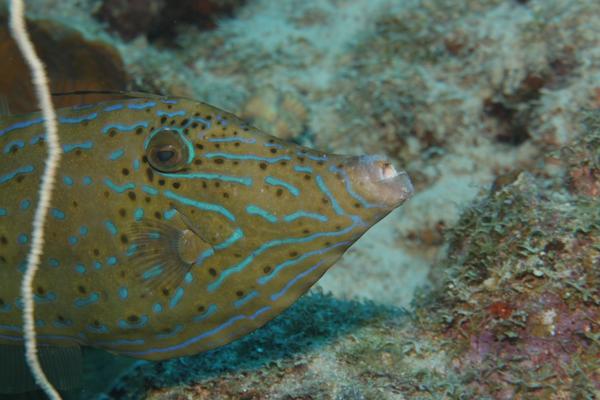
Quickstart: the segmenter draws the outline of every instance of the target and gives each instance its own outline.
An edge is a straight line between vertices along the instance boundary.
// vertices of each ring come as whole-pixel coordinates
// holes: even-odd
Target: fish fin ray
[[[53,386],[59,390],[73,390],[81,387],[82,371],[82,360],[81,349],[79,345],[61,346],[48,346],[40,345],[37,350],[42,367]],[[33,391],[39,389],[33,378],[25,358],[25,353],[23,345],[12,345],[0,344],[0,393],[11,394]]]
[[[104,95],[109,96],[106,100],[115,100],[123,98],[136,99],[148,99],[157,100],[157,101],[170,99],[193,100],[193,99],[180,96],[168,96],[164,95],[138,91],[114,90],[75,90],[77,91],[59,92],[54,92],[50,94],[54,97],[63,97],[89,95]]]
[[[129,256],[129,268],[133,273],[136,280],[144,293],[165,289],[172,292],[183,280],[195,261],[195,257],[190,256],[196,248],[198,252],[212,247],[188,228],[183,223],[178,211],[172,220],[166,221],[143,219],[133,224],[130,228],[131,243],[136,247]]]
[[[9,102],[6,96],[2,95],[0,95],[0,117],[6,116],[10,116],[11,114],[9,104]]]

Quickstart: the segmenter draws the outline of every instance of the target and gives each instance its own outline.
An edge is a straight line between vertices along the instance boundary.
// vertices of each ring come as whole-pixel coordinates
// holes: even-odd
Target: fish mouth
[[[369,201],[377,204],[384,208],[394,209],[411,197],[414,192],[414,188],[410,178],[406,171],[397,169],[394,166],[388,159],[382,156],[374,155],[369,156],[364,156],[352,157],[347,164],[348,168],[348,173],[353,185],[360,195],[364,197]]]

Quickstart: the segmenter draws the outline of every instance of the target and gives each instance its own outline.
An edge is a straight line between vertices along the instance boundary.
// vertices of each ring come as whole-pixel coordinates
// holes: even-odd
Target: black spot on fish
[[[163,124],[167,121],[167,118],[164,116],[163,116],[160,121],[162,125]]]
[[[129,170],[127,168],[123,168],[122,170],[122,174],[125,176],[129,175]]]
[[[158,183],[160,186],[164,186],[165,185],[165,181],[164,179],[160,179],[159,178]]]
[[[42,295],[46,294],[45,293],[45,289],[41,286],[38,286],[36,290],[37,294]]]
[[[229,194],[230,193],[224,192],[223,193],[223,197],[225,198],[229,198],[230,197]]]
[[[142,127],[137,127],[135,131],[136,134],[139,135],[143,133],[143,131]]]
[[[291,251],[289,254],[289,256],[293,258],[294,257],[298,256],[298,252],[296,251]]]
[[[121,217],[125,217],[126,215],[126,210],[124,208],[120,208],[119,210],[119,214]]]
[[[217,271],[213,268],[210,268],[209,270],[209,274],[212,276],[216,276],[217,275]]]
[[[78,205],[77,201],[73,201],[72,204],[73,207],[76,208],[78,207]]]
[[[154,214],[155,218],[160,220],[162,218],[162,214],[158,211],[157,210]]]
[[[203,312],[205,311],[205,306],[201,305],[200,304],[197,308],[197,311],[202,313]]]
[[[137,315],[133,314],[127,317],[127,320],[132,323],[135,323],[139,321],[139,317]]]
[[[263,269],[263,272],[266,274],[270,272],[271,271],[271,267],[267,265],[267,267],[266,265]]]
[[[135,192],[129,191],[128,194],[129,199],[133,201],[137,200],[136,199],[136,195]]]
[[[200,159],[195,159],[194,162],[195,165],[202,165],[202,160]]]
[[[97,256],[101,253],[100,252],[96,247],[94,250],[93,248],[93,253],[96,257]]]
[[[0,236],[0,244],[5,245],[9,242],[8,241],[6,237],[4,236]]]
[[[154,174],[152,168],[147,168],[146,170],[146,174],[149,181],[152,182],[154,177]]]
[[[128,239],[127,235],[123,234],[120,237],[121,242],[124,244],[128,243]]]
[[[273,154],[277,153],[277,149],[276,148],[272,148],[271,147],[270,152]]]
[[[276,196],[281,197],[283,193],[283,189],[279,188],[276,191]]]
[[[84,286],[80,285],[79,284],[78,289],[79,293],[84,294],[87,292],[86,288]]]
[[[172,187],[173,185],[173,188],[177,189],[182,185],[178,182],[173,182]]]
[[[217,164],[223,164],[224,162],[224,160],[220,158],[216,158],[215,160],[214,158],[214,163]]]
[[[310,180],[311,178],[311,176],[307,174],[305,174],[304,177],[305,180]]]
[[[236,290],[236,295],[239,297],[243,297],[244,293],[243,291],[239,290],[237,292]]]
[[[262,170],[266,170],[267,166],[267,164],[263,162],[262,161],[259,165],[259,166]]]

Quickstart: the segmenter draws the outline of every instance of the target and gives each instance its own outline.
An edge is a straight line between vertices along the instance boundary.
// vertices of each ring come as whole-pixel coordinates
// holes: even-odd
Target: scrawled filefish
[[[69,352],[83,344],[142,359],[155,360],[194,354],[226,344],[258,328],[283,311],[302,295],[366,230],[407,199],[413,191],[408,176],[377,155],[353,157],[328,154],[283,141],[254,129],[230,113],[192,100],[146,96],[59,110],[59,132],[63,153],[45,232],[46,239],[41,265],[33,286],[36,308],[37,337],[43,349],[63,349]],[[46,153],[43,121],[39,114],[1,117],[0,123],[0,345],[22,351],[22,306],[19,289],[30,244],[32,222]]]

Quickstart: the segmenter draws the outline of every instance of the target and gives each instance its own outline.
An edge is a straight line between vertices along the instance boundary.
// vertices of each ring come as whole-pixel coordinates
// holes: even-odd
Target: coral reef
[[[107,22],[110,28],[127,40],[133,39],[139,35],[145,35],[151,40],[170,40],[176,35],[178,26],[185,24],[193,25],[201,29],[214,29],[217,24],[217,19],[227,16],[231,16],[236,7],[241,6],[246,0],[185,0],[175,3],[162,0],[141,1],[121,0],[104,0],[94,14],[99,20]]]
[[[112,397],[292,399],[433,398],[599,398],[598,373],[598,219],[599,168],[598,115],[591,112],[582,126],[583,110],[600,108],[600,11],[595,0],[463,0],[306,0],[254,0],[235,7],[235,18],[221,20],[215,29],[202,30],[192,24],[169,24],[166,42],[148,34],[154,25],[136,28],[129,41],[106,33],[105,26],[89,13],[109,1],[36,0],[35,14],[84,31],[87,37],[112,43],[123,58],[134,88],[198,98],[246,117],[261,128],[300,143],[342,153],[384,153],[408,168],[418,195],[362,238],[320,282],[331,297],[313,293],[264,329],[226,348],[188,359],[136,366],[113,388]],[[361,295],[386,307],[348,299]],[[408,317],[400,308],[410,306],[416,290],[417,298]],[[119,24],[136,24],[127,16]]]

